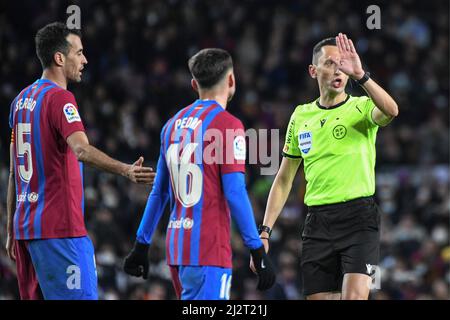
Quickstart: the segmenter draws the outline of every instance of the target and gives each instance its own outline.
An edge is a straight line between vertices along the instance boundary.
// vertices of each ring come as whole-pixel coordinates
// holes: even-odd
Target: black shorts
[[[380,218],[379,210],[372,196],[356,199],[343,203],[320,206],[313,206],[308,208],[308,213],[306,217],[302,235],[303,245],[301,259],[302,272],[304,292],[305,296],[321,292],[341,292],[343,274],[348,273],[358,273],[373,275],[373,266],[377,266],[379,261],[379,248],[380,236],[379,232]]]

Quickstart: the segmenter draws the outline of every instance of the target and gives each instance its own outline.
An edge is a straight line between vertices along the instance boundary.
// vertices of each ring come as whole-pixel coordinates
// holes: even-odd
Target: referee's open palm
[[[354,46],[352,40],[348,39],[345,34],[340,33],[336,38],[336,44],[338,48],[340,56],[340,61],[332,57],[333,61],[341,71],[350,77],[354,79],[360,78],[361,74],[365,74],[364,73],[359,55],[358,55]]]

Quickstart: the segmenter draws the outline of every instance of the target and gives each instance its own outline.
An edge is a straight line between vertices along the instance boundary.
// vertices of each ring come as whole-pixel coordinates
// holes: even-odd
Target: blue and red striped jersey
[[[205,100],[198,100],[194,103],[183,109],[167,122],[162,131],[161,138],[161,154],[160,158],[166,164],[166,171],[170,180],[171,213],[168,225],[166,239],[166,252],[169,265],[210,265],[230,268],[232,264],[230,236],[231,223],[230,212],[223,190],[220,177],[225,173],[240,172],[245,173],[245,135],[242,123],[228,112],[215,101]]]
[[[9,124],[13,132],[13,151],[16,191],[16,208],[14,216],[14,233],[15,239],[35,239],[77,237],[86,235],[83,209],[84,205],[82,173],[83,168],[66,142],[67,137],[77,131],[84,131],[84,129],[73,94],[47,79],[39,79],[23,90],[12,102],[9,120]]]

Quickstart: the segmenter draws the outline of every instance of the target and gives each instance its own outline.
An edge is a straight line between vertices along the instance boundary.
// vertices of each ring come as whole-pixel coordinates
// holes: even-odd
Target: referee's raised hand
[[[360,79],[364,74],[364,72],[360,58],[357,52],[351,39],[347,38],[346,34],[339,33],[336,37],[336,45],[339,51],[340,59],[332,56],[330,57],[332,61],[336,64],[337,68],[347,75],[353,79]]]

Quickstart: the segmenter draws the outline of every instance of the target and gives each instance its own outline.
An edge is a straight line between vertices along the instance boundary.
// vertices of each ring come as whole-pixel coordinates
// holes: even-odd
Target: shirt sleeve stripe
[[[299,156],[290,155],[284,152],[282,152],[282,156],[284,157],[298,159],[303,157]]]

